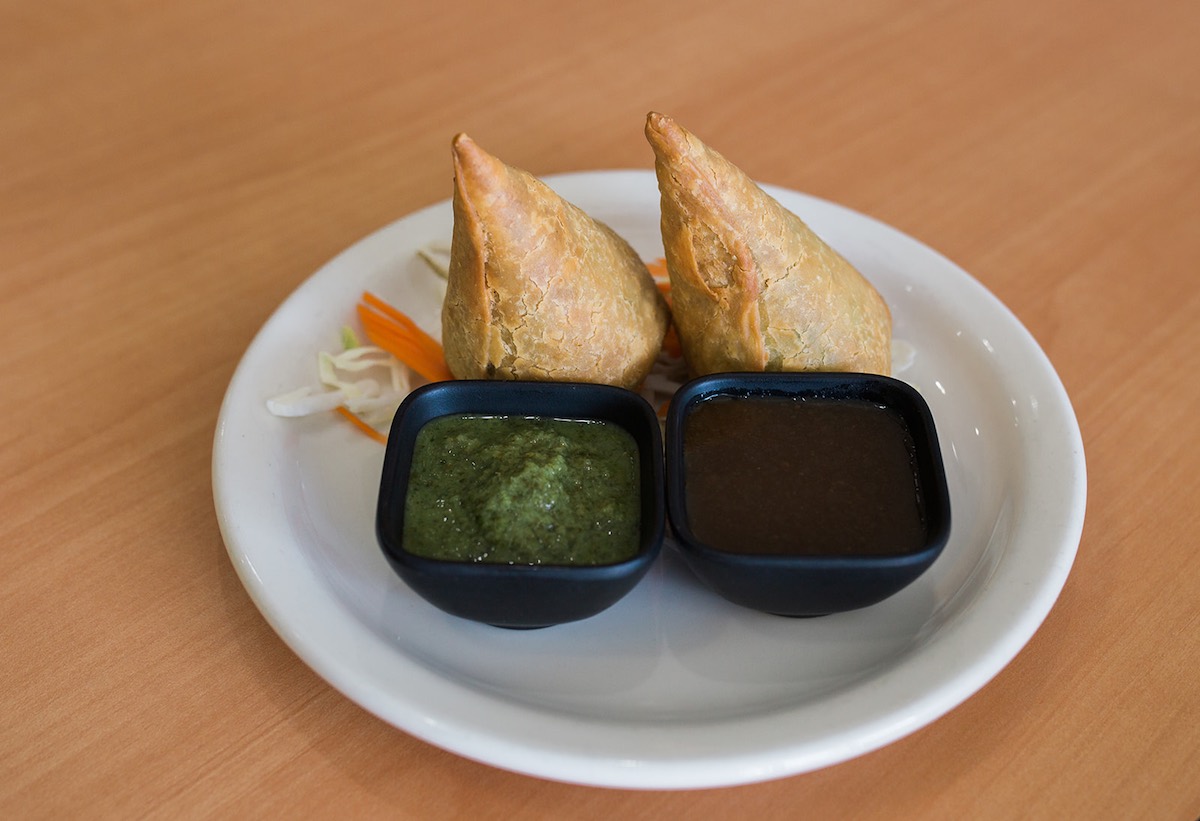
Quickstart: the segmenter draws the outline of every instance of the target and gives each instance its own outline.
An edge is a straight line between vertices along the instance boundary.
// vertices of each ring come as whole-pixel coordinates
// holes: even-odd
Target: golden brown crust
[[[627,242],[524,171],[506,165],[460,133],[452,143],[455,173],[453,237],[446,298],[443,308],[443,342],[447,363],[455,377],[598,382],[636,388],[648,373],[660,349],[668,321],[667,309],[640,257]]]
[[[886,303],[869,282],[842,257],[734,165],[665,115],[651,113],[647,117],[646,135],[656,154],[656,169],[662,201],[661,229],[672,288],[672,313],[689,368],[696,374],[741,370],[827,371],[840,370],[889,374],[891,367],[891,317]]]

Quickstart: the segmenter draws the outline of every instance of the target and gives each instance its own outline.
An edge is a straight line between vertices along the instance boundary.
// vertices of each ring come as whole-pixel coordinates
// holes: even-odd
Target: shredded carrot
[[[662,347],[664,351],[672,356],[677,358],[682,356],[682,348],[673,322],[668,328],[664,337]]]
[[[382,434],[344,406],[339,406],[335,410],[357,427],[362,432],[379,443],[387,445],[387,438]]]
[[[432,382],[450,380],[454,378],[445,362],[442,346],[435,339],[418,327],[412,319],[370,292],[364,292],[357,311],[365,332],[372,343],[385,350],[407,365],[424,378]]]
[[[647,269],[651,275],[658,290],[665,295],[669,295],[671,290],[671,284],[668,271],[665,263],[665,259],[660,258],[652,262],[645,263]]]
[[[372,312],[367,308],[359,306],[359,315],[365,331],[372,342],[388,351],[422,375],[430,379],[429,373],[436,368],[436,355],[428,351],[405,330],[390,324],[387,320]]]
[[[666,300],[670,308],[672,290],[665,259],[659,258],[654,261],[645,263],[647,269],[654,279],[656,287]],[[662,348],[667,353],[675,357],[682,357],[682,348],[673,322],[669,325],[664,338]]]
[[[420,330],[412,319],[380,298],[369,292],[363,292],[363,302],[380,313],[394,321],[401,326],[411,331],[436,345],[436,341]]]

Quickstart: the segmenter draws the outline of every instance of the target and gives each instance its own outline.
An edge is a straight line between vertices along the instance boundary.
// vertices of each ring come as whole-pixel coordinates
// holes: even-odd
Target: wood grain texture
[[[204,816],[944,818],[1194,818],[1200,814],[1200,553],[1194,549],[1200,527],[1200,391],[1193,334],[1200,319],[1200,51],[1200,6],[1179,0],[1152,3],[917,0],[730,3],[403,2],[155,3],[144,0],[0,2],[0,334],[9,360],[0,394],[0,817]],[[668,111],[756,178],[836,200],[893,224],[955,259],[1012,308],[1046,350],[1073,398],[1090,468],[1088,516],[1076,564],[1056,608],[1024,651],[991,684],[941,720],[882,750],[825,770],[753,786],[690,792],[632,792],[568,786],[515,775],[458,758],[386,726],[331,689],[284,646],[255,609],[228,561],[212,507],[209,466],[217,409],[236,363],[264,319],[307,275],[358,237],[450,193],[449,137],[465,129],[510,163],[537,173],[651,165],[641,121],[648,110]]]

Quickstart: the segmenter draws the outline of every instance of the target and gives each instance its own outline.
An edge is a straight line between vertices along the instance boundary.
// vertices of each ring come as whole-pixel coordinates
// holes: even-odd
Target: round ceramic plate
[[[415,213],[358,242],[314,274],[285,301],[257,335],[231,381],[220,415],[213,456],[214,498],[228,552],[250,596],[282,639],[329,684],[386,722],[449,751],[499,767],[554,780],[628,788],[698,788],[754,782],[809,771],[877,749],[935,720],[976,692],[1019,652],[1049,612],[1072,566],[1085,514],[1085,465],[1080,432],[1066,393],[1044,353],[1010,311],[958,266],[897,230],[829,202],[770,186],[765,187],[873,281],[891,306],[897,336],[910,354],[895,375],[919,389],[936,419],[952,497],[953,529],[944,553],[929,571],[903,592],[871,608],[815,619],[781,618],[738,608],[702,587],[669,545],[646,579],[616,606],[586,621],[534,631],[508,631],[454,618],[425,603],[393,574],[376,544],[372,522],[384,449],[329,413],[300,420],[276,418],[266,410],[266,399],[316,381],[315,353],[336,348],[362,290],[373,290],[438,335],[442,283],[415,254],[423,246],[449,240],[453,218],[448,201]],[[564,175],[547,180],[560,194],[623,234],[647,260],[662,256],[657,185],[651,171],[613,171]]]

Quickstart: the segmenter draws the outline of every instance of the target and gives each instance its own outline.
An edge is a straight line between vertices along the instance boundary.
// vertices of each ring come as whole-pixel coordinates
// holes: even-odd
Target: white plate
[[[770,186],[766,188],[875,282],[893,309],[896,336],[912,344],[912,364],[896,374],[924,394],[936,419],[951,490],[954,525],[947,548],[932,569],[902,593],[869,609],[816,619],[785,619],[737,608],[702,588],[670,548],[637,588],[610,610],[583,622],[535,631],[507,631],[456,619],[423,602],[392,573],[375,544],[373,514],[383,449],[331,415],[298,421],[275,418],[264,408],[266,398],[314,381],[315,352],[333,349],[362,289],[371,289],[438,333],[441,287],[414,252],[430,242],[449,241],[453,216],[446,201],[405,218],[358,242],[313,275],[271,317],[248,349],[227,390],[213,447],[214,498],[228,552],[246,588],[272,627],[303,660],[347,697],[398,728],[455,753],[510,770],[561,781],[630,788],[699,788],[761,781],[820,768],[877,749],[933,721],[969,697],[1006,665],[1036,631],[1061,591],[1077,550],[1085,509],[1085,466],[1080,432],[1066,393],[1042,350],[1014,316],[975,280],[942,256],[890,227],[829,202]],[[567,174],[547,180],[555,189],[627,238],[647,260],[662,256],[655,178],[648,170]]]

